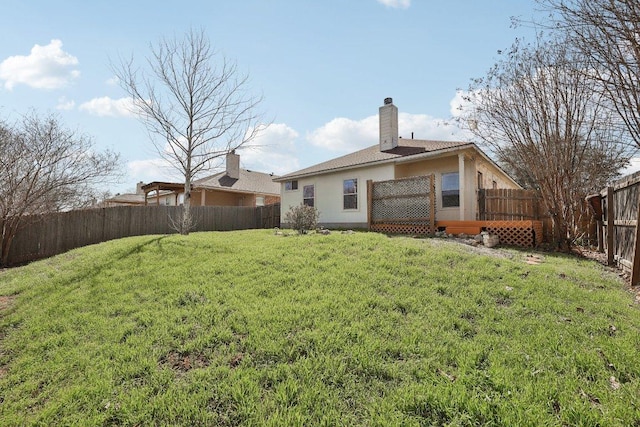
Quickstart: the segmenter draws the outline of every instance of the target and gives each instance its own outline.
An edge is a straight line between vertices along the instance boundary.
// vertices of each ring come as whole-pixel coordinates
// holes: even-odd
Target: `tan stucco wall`
[[[499,188],[519,188],[504,173],[473,150],[469,150],[463,153],[464,177],[460,174],[461,202],[461,207],[442,208],[441,178],[443,174],[459,171],[460,157],[457,153],[452,155],[405,164],[397,164],[396,169],[396,178],[423,175],[434,173],[436,184],[436,220],[477,220],[478,203],[477,205],[478,171],[483,173],[483,188],[491,188],[494,180]]]
[[[435,176],[436,198],[436,220],[461,220],[460,207],[454,207],[442,208],[442,193],[441,189],[442,175],[447,173],[458,172],[459,168],[459,158],[457,154],[448,156],[425,160],[407,164],[400,164],[396,166],[396,178],[401,178],[413,176],[427,175],[433,173]],[[464,198],[465,218],[475,219],[474,212],[472,207],[475,194],[473,183],[469,180],[469,176],[472,172],[474,168],[472,162],[465,161],[465,167],[464,182],[460,182],[461,190],[461,206],[463,196]]]
[[[255,195],[251,194],[244,194],[213,190],[205,190],[205,196],[204,203],[202,203],[202,190],[196,190],[191,193],[192,206],[255,206]]]

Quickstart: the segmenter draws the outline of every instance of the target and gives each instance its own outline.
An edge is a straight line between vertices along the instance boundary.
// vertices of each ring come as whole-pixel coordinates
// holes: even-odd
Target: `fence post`
[[[607,229],[607,264],[611,266],[614,262],[614,238],[615,216],[613,200],[614,191],[613,187],[607,187],[607,223],[606,221]]]
[[[600,253],[604,253],[604,246],[603,237],[604,239],[603,232],[603,222],[601,219],[597,220],[597,235],[598,247],[597,251]]]
[[[635,286],[640,280],[640,247],[639,243],[640,239],[640,201],[638,204],[638,212],[636,218],[636,225],[634,247],[634,254],[632,267],[631,282],[631,286]]]
[[[372,208],[373,206],[372,200],[373,198],[373,181],[369,179],[368,181],[367,179],[367,218],[368,230],[371,231]]]

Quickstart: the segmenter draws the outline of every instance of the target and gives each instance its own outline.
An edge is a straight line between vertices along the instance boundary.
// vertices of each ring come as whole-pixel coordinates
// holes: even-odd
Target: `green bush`
[[[296,230],[300,234],[305,234],[310,230],[315,229],[319,218],[319,213],[317,209],[311,206],[308,206],[301,203],[300,205],[290,207],[289,211],[285,213],[285,222],[289,224],[292,229]]]

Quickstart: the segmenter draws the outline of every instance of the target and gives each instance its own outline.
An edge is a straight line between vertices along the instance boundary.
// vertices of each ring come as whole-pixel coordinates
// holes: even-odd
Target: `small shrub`
[[[298,205],[299,206],[290,207],[289,211],[285,213],[285,222],[289,223],[294,230],[298,231],[299,234],[305,234],[310,230],[315,229],[319,218],[319,213],[317,209],[313,207],[302,204]]]

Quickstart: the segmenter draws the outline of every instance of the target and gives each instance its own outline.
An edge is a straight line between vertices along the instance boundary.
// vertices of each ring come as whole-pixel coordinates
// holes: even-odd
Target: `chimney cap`
[[[393,103],[393,101],[391,97],[388,97],[384,99],[384,105],[388,105]]]

